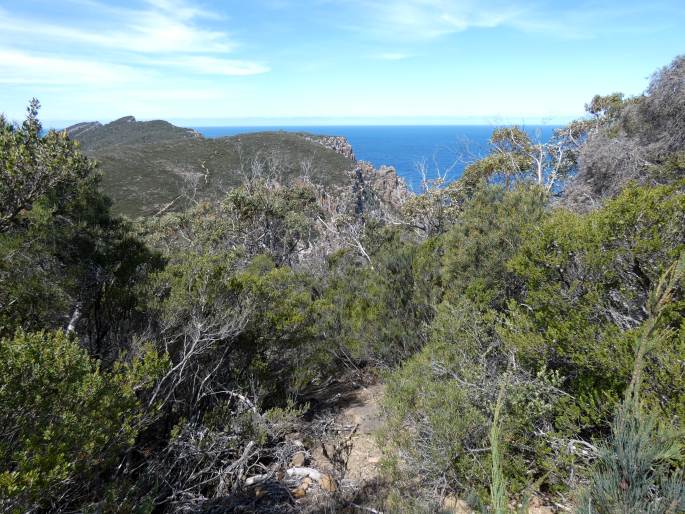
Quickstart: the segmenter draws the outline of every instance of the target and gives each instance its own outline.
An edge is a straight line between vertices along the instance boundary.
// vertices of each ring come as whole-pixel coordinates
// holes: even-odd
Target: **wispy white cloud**
[[[222,19],[218,14],[198,8],[182,0],[145,0],[141,8],[127,8],[103,4],[96,0],[69,0],[81,6],[87,11],[77,25],[50,20],[30,19],[0,10],[0,45],[23,52],[24,63],[34,62],[35,66],[23,65],[17,58],[18,53],[7,54],[8,60],[0,64],[0,70],[8,71],[0,80],[4,83],[63,83],[72,81],[66,74],[83,78],[74,82],[91,83],[103,77],[102,82],[111,79],[124,80],[135,76],[134,69],[152,65],[158,69],[167,67],[169,72],[183,71],[187,74],[199,73],[204,75],[245,76],[268,72],[269,68],[261,63],[235,58],[234,54],[239,45],[226,31],[212,29],[197,20],[206,19]],[[107,26],[116,28],[97,29],[104,18]],[[98,55],[97,63],[86,56],[94,53]],[[56,52],[51,56],[47,53],[52,47]],[[58,71],[54,76],[44,70]]]
[[[429,39],[474,28],[491,28],[510,23],[524,15],[528,8],[499,0],[476,1],[467,0],[352,0],[356,13],[363,22],[354,24],[359,30],[385,37],[389,36],[399,39]]]
[[[221,16],[214,12],[199,8],[193,5],[189,5],[179,0],[146,0],[147,4],[153,7],[171,14],[182,19],[191,20],[191,19],[200,17],[205,18],[220,18]]]
[[[633,32],[643,30],[633,23],[625,24],[624,19],[630,17],[639,19],[641,13],[648,13],[659,9],[668,10],[659,6],[659,0],[630,5],[623,5],[619,8],[590,1],[580,0],[579,4],[566,5],[546,0],[349,0],[346,27],[350,29],[386,39],[409,41],[432,39],[468,30],[506,27],[526,33],[543,34],[565,39],[580,39],[591,38],[607,31],[623,31]],[[332,5],[336,0],[321,0]],[[607,23],[610,19],[615,23]]]
[[[181,56],[162,60],[148,61],[157,65],[161,65],[167,67],[174,67],[206,75],[243,76],[257,75],[269,72],[270,68],[263,64],[255,62],[232,59],[226,59],[207,56],[192,56]]]
[[[42,22],[35,19],[27,19],[5,14],[0,21],[0,28],[6,37],[15,34],[27,34],[44,40],[51,39],[63,43],[69,41],[77,43],[84,43],[110,49],[146,53],[171,53],[175,52],[194,53],[225,53],[233,51],[237,46],[226,33],[207,29],[191,23],[197,12],[179,7],[177,11],[172,12],[168,6],[164,8],[123,11],[120,16],[122,23],[113,23],[121,28],[114,30],[97,31],[69,25]],[[153,0],[157,3],[168,5],[169,1]]]
[[[0,48],[0,84],[7,84],[46,85],[50,86],[61,85],[95,85],[99,86],[123,84],[141,79],[141,74],[131,67],[122,65],[108,64],[87,60],[31,54],[24,51]]]

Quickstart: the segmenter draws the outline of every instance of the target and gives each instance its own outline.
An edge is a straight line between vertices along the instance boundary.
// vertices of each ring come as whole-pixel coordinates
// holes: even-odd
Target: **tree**
[[[99,177],[95,163],[81,154],[77,143],[70,141],[65,134],[51,131],[43,135],[41,125],[37,117],[39,105],[35,99],[29,107],[26,121],[18,128],[3,121],[0,125],[0,336],[12,336],[17,328],[29,330],[68,328],[78,334],[83,345],[110,365],[131,339],[129,332],[143,323],[141,306],[145,301],[144,286],[146,274],[162,265],[159,256],[147,248],[134,234],[130,224],[111,215],[109,199],[99,191]]]
[[[11,125],[0,117],[0,231],[6,231],[10,225],[16,223],[22,212],[30,210],[36,201],[47,194],[58,189],[70,198],[76,190],[76,184],[94,171],[94,163],[81,154],[76,146],[70,142],[65,132],[50,131],[44,138],[42,134],[42,127],[38,119],[39,101],[34,98],[27,109],[27,117],[22,126],[18,128]],[[61,198],[63,202],[68,198]]]
[[[554,190],[560,180],[569,175],[575,164],[572,151],[576,143],[575,139],[565,131],[557,131],[549,142],[534,142],[526,131],[517,126],[494,129],[490,139],[490,155],[468,166],[464,173],[465,182],[476,182],[482,179],[503,181],[507,190],[516,180],[531,180],[549,192]]]
[[[648,184],[673,182],[683,175],[684,166],[673,166],[674,163],[682,163],[685,150],[685,56],[678,56],[670,64],[654,74],[644,94],[626,99],[619,93],[603,96],[596,95],[586,107],[592,119],[575,121],[569,126],[580,133],[582,143],[577,152],[577,172],[564,192],[564,204],[578,210],[598,207],[605,201],[615,197],[632,181]],[[671,172],[664,173],[664,167],[670,168]]]

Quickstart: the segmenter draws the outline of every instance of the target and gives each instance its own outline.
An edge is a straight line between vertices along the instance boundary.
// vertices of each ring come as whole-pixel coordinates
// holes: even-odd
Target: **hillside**
[[[283,132],[261,132],[208,140],[192,129],[181,128],[164,121],[140,122],[129,116],[104,125],[94,122],[77,124],[66,129],[71,139],[78,140],[85,154],[97,160],[103,175],[102,190],[114,200],[114,211],[131,216],[148,215],[157,212],[182,195],[198,198],[214,198],[241,183],[244,177],[259,174],[293,177],[306,174],[315,182],[324,185],[339,185],[349,183],[349,172],[354,169],[356,161],[349,145],[344,139]],[[172,207],[181,206],[182,201],[178,200]]]

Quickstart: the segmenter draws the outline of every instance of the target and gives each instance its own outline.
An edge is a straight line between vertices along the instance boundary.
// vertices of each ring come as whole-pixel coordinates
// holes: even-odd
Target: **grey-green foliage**
[[[417,475],[428,489],[452,491],[462,495],[473,491],[483,499],[489,498],[494,468],[496,489],[493,493],[501,506],[504,489],[504,476],[510,490],[515,494],[527,486],[530,479],[544,474],[543,449],[548,443],[539,435],[553,432],[550,420],[557,397],[557,380],[544,372],[532,377],[521,370],[507,374],[509,363],[495,330],[496,323],[490,316],[484,315],[470,302],[463,300],[453,305],[446,303],[440,305],[430,328],[429,340],[425,347],[390,376],[387,384],[385,401],[387,424],[384,440],[388,446],[401,452],[407,480]],[[499,448],[491,455],[491,444],[493,440]],[[508,385],[500,397],[503,382]],[[492,456],[499,460],[493,467]]]
[[[645,411],[641,403],[640,392],[644,362],[650,352],[658,346],[654,341],[663,337],[658,324],[665,307],[676,301],[685,279],[685,252],[680,258],[664,275],[650,297],[648,308],[650,315],[638,344],[631,383],[613,421],[611,436],[601,448],[590,479],[590,484],[581,497],[579,512],[590,514],[635,514],[640,513],[667,514],[685,511],[685,485],[681,468],[673,471],[672,465],[684,458],[677,434],[667,423],[659,424],[655,416]]]
[[[683,482],[682,470],[670,473],[669,460],[679,458],[680,449],[671,436],[661,430],[654,418],[645,413],[639,412],[624,405],[619,411],[613,423],[611,436],[607,444],[601,448],[588,489],[580,500],[579,513],[596,514],[679,513],[685,509],[685,486]]]
[[[587,208],[617,195],[631,179],[646,183],[664,180],[658,172],[660,165],[669,160],[673,154],[685,151],[685,79],[685,56],[678,56],[668,65],[655,73],[645,94],[627,99],[618,94],[595,98],[587,108],[595,117],[593,121],[577,122],[573,125],[584,125],[585,140],[578,154],[578,173],[565,192],[565,203],[576,208]]]

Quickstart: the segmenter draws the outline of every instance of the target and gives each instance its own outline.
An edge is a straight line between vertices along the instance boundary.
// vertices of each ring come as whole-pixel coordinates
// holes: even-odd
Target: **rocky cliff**
[[[302,136],[307,140],[323,146],[356,163],[352,173],[352,195],[355,199],[356,206],[355,210],[359,213],[370,210],[372,204],[377,204],[379,200],[387,207],[398,208],[412,193],[404,180],[397,173],[394,167],[383,165],[376,169],[371,163],[364,161],[357,161],[353,148],[349,141],[344,136],[317,136],[305,134]]]
[[[352,146],[346,138],[341,136],[316,136],[305,134],[304,138],[309,141],[319,144],[330,150],[332,150],[346,158],[355,161],[356,159]]]

